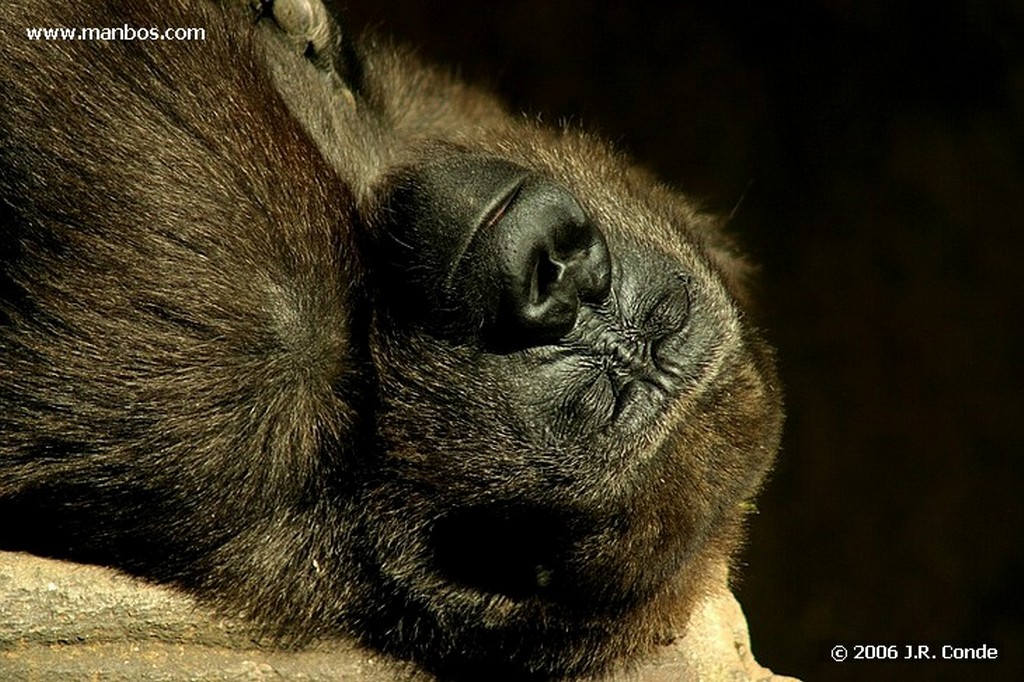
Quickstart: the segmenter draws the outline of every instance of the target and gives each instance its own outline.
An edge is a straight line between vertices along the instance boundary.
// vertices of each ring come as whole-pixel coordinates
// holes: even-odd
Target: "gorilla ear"
[[[608,296],[612,274],[611,258],[605,237],[571,192],[548,179],[515,164],[497,158],[456,153],[407,170],[398,177],[381,212],[383,222],[379,227],[380,260],[391,265],[379,288],[396,324],[417,326],[431,334],[458,342],[479,342],[491,350],[506,351],[555,342],[574,327],[581,305],[600,303]]]
[[[347,29],[339,10],[332,5],[329,9],[321,0],[248,0],[258,22],[274,27],[272,32],[289,44],[292,51],[300,54],[322,71],[327,73],[352,94],[361,90],[361,66],[354,49],[353,41],[346,33]]]

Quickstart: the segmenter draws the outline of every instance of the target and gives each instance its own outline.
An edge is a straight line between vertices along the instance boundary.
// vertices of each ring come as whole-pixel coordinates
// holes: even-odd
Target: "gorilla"
[[[636,660],[678,630],[716,567],[731,560],[741,542],[744,516],[776,453],[783,418],[773,356],[749,317],[748,266],[720,223],[592,135],[509,114],[496,99],[373,35],[351,36],[339,14],[312,0],[30,1],[0,5],[6,54],[0,72],[0,547],[106,566],[184,591],[228,614],[244,616],[284,643],[345,637],[450,680],[568,678],[598,675]],[[26,27],[152,27],[143,40],[32,40]],[[205,28],[205,40],[154,40],[165,27]]]

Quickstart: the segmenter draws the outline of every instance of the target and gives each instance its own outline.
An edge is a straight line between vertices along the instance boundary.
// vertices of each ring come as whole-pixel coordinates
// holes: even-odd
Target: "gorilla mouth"
[[[598,378],[610,388],[615,403],[609,418],[618,423],[630,407],[638,402],[644,403],[648,410],[655,402],[666,402],[681,391],[692,374],[692,368],[684,354],[689,319],[690,297],[687,276],[678,275],[684,286],[667,290],[647,309],[639,322],[633,325],[615,324],[622,315],[604,315],[587,307],[581,309],[578,322],[570,337],[570,342],[582,352],[591,353],[599,359],[601,371]]]
[[[659,421],[677,397],[697,383],[705,366],[706,334],[692,331],[700,326],[699,312],[691,309],[690,277],[674,267],[650,275],[642,272],[618,277],[607,300],[597,305],[581,305],[574,328],[559,342],[527,351],[530,372],[518,383],[517,395],[532,415],[530,423],[545,423],[556,433],[575,442],[603,432],[618,438],[639,432]],[[642,276],[648,293],[637,295],[631,281]],[[650,294],[652,280],[658,284],[655,295]]]

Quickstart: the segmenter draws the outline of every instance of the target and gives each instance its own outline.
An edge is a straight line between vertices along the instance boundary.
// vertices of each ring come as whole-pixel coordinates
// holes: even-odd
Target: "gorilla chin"
[[[593,136],[511,115],[495,99],[375,36],[354,37],[337,13],[313,0],[74,3],[33,0],[0,9],[0,30],[16,39],[0,67],[0,513],[34,522],[0,529],[0,547],[111,566],[179,589],[290,641],[332,636],[354,640],[449,680],[545,680],[596,675],[633,663],[681,631],[690,610],[741,544],[743,517],[777,450],[783,413],[773,356],[750,319],[746,263],[720,224]],[[109,26],[204,26],[207,42],[30,41],[19,38],[26,26]]]

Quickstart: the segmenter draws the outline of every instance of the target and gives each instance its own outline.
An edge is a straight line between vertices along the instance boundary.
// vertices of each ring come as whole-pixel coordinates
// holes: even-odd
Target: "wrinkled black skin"
[[[373,37],[355,40],[316,5],[326,28],[307,40],[302,22],[270,5],[122,2],[26,2],[0,6],[5,55],[0,70],[0,546],[111,566],[183,589],[229,612],[241,613],[286,639],[347,635],[451,679],[544,679],[598,673],[637,658],[680,629],[689,605],[732,555],[739,541],[743,514],[777,448],[782,409],[771,354],[747,321],[744,264],[716,222],[584,133],[549,129],[508,114],[494,100]],[[515,287],[521,245],[551,233],[577,256],[558,313],[532,326]],[[25,26],[122,26],[204,26],[206,42],[34,42],[24,39]]]

